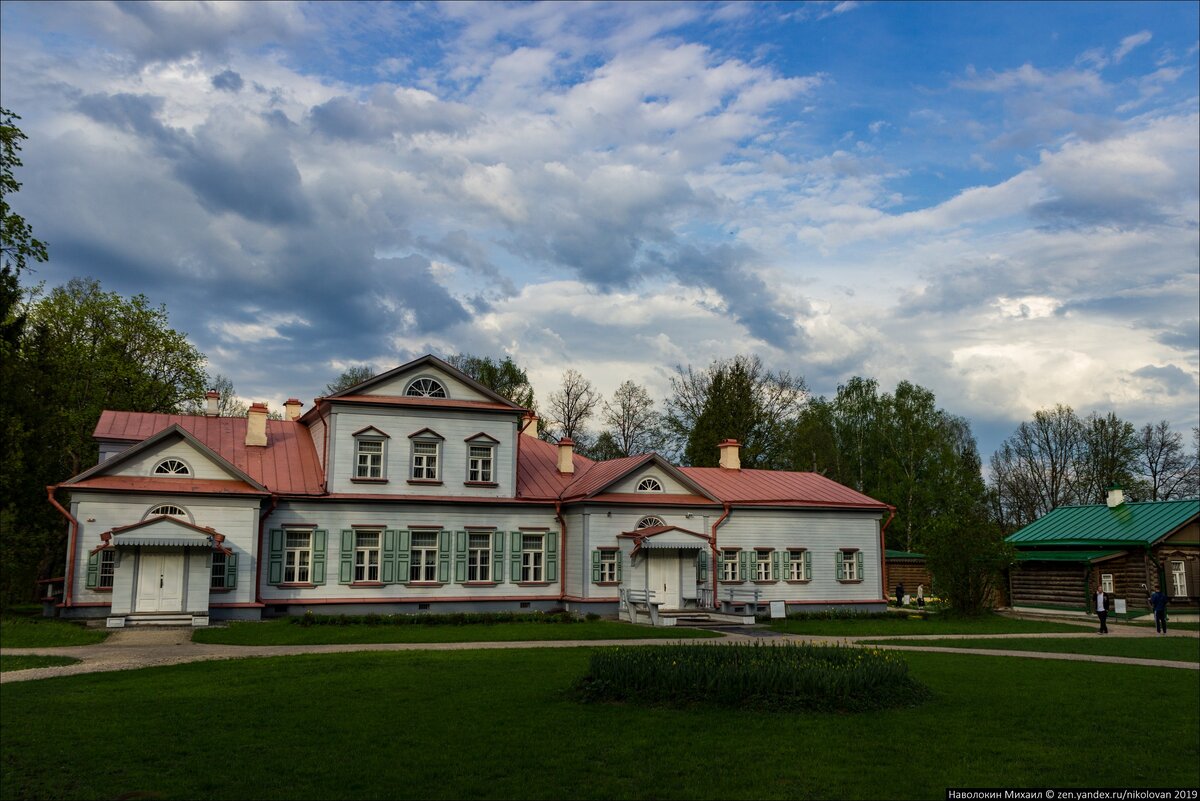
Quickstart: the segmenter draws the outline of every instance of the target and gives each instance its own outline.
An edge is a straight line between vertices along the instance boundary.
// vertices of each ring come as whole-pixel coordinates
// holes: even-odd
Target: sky
[[[160,304],[247,400],[313,399],[347,366],[365,363],[381,371],[428,352],[509,355],[526,368],[541,399],[557,387],[564,369],[576,368],[607,394],[631,377],[663,400],[675,367],[745,353],[804,378],[813,393],[829,396],[852,375],[875,377],[886,391],[903,379],[931,388],[942,407],[971,420],[984,456],[1035,410],[1063,402],[1081,413],[1114,411],[1137,424],[1168,418],[1181,431],[1196,425],[1200,403],[1200,93],[1197,3],[873,3],[848,1],[797,3],[4,3],[0,8],[0,103],[21,115],[26,141],[15,208],[50,247],[51,259],[29,278],[53,286],[80,275]]]

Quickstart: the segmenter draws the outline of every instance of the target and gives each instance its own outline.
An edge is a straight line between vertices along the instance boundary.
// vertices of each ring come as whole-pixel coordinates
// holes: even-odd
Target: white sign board
[[[786,605],[784,601],[772,600],[774,601],[770,601],[770,617],[773,619],[782,619],[786,617]]]
[[[1126,599],[1114,599],[1114,610],[1115,614],[1125,614],[1127,611]]]

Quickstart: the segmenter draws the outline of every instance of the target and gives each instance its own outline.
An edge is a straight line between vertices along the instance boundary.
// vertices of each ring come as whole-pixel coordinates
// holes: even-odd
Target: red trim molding
[[[427,597],[416,596],[384,598],[338,598],[306,599],[302,598],[290,599],[264,599],[264,606],[300,606],[342,604],[358,604],[403,603],[407,604],[428,603],[465,602],[484,600],[489,601],[558,601],[560,596],[556,595],[526,595]],[[99,606],[107,606],[107,604],[95,604]]]

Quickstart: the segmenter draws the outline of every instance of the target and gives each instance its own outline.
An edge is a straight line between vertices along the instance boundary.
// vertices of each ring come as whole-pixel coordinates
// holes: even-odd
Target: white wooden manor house
[[[884,504],[816,474],[740,469],[736,441],[722,442],[719,468],[678,468],[654,453],[597,463],[574,453],[570,439],[553,444],[538,440],[533,416],[434,356],[426,356],[326,398],[302,414],[300,400],[287,401],[285,420],[268,421],[266,406],[254,404],[247,418],[217,417],[215,393],[209,395],[209,414],[192,416],[104,411],[95,430],[101,462],[51,490],[50,498],[69,521],[69,547],[61,614],[108,618],[109,625],[172,621],[204,625],[212,618],[256,619],[280,614],[451,611],[558,610],[614,614],[629,600],[663,613],[658,622],[671,622],[671,610],[706,609],[730,600],[751,606],[781,599],[792,608],[884,608],[883,537],[891,510]]]

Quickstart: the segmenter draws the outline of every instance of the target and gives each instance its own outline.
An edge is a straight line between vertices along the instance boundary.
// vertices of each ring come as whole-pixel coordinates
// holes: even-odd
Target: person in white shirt
[[[1094,595],[1094,609],[1099,619],[1100,625],[1099,634],[1107,634],[1108,630],[1106,622],[1108,613],[1109,606],[1111,602],[1109,595],[1104,592],[1101,585],[1097,585]]]

